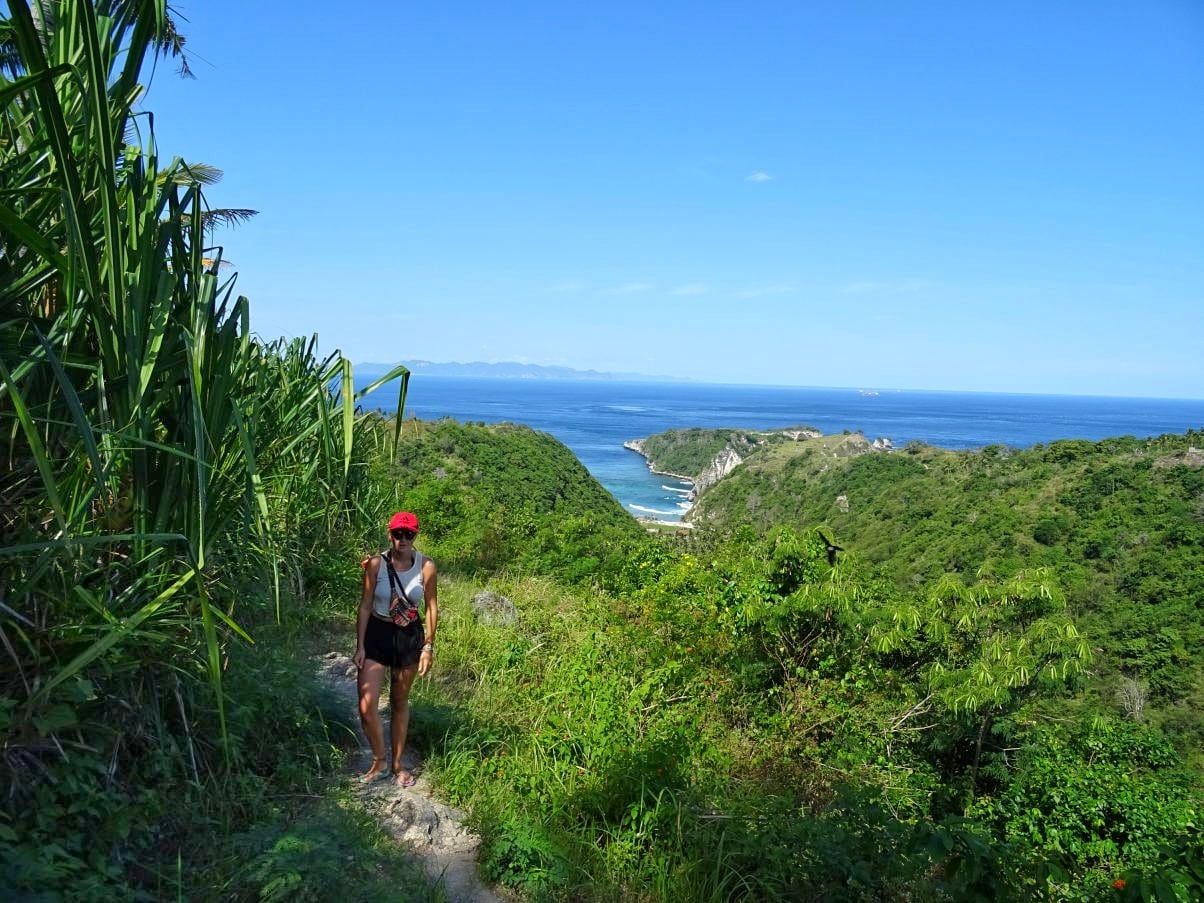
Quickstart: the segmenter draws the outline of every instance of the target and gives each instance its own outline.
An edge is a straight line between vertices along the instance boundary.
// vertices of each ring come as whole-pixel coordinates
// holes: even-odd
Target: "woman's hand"
[[[361,648],[357,647],[357,648],[353,656],[353,662],[358,669],[362,669],[365,661],[365,651]]]
[[[418,665],[418,676],[424,676],[428,673],[433,662],[433,648],[428,646],[422,649]]]

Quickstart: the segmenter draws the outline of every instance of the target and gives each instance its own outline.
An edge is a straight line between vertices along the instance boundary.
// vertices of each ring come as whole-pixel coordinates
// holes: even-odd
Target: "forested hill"
[[[404,503],[424,513],[424,549],[514,599],[519,623],[507,629],[476,619],[452,580],[440,636],[440,667],[448,682],[433,702],[441,717],[433,766],[452,800],[483,821],[485,872],[537,899],[1113,900],[1162,880],[1168,890],[1146,899],[1189,900],[1204,888],[1198,781],[1157,728],[1190,711],[1190,698],[1160,689],[1143,714],[1092,672],[1112,641],[1095,629],[1079,631],[1065,608],[1058,569],[1039,571],[1024,557],[995,573],[890,579],[893,552],[828,555],[816,525],[852,551],[861,548],[850,523],[790,506],[789,495],[833,474],[845,476],[817,496],[829,502],[835,485],[862,509],[874,493],[909,492],[894,474],[974,473],[979,460],[929,449],[858,454],[872,446],[859,434],[802,439],[745,435],[747,460],[702,498],[707,525],[688,536],[649,536],[598,491],[554,440],[519,427],[406,422],[396,479]],[[1030,464],[994,449],[982,495],[1005,503],[1049,450],[1034,451]],[[707,509],[713,499],[762,465],[761,506]],[[1178,479],[1180,444],[1146,449],[1147,479]],[[910,527],[896,514],[880,537],[907,541]],[[1171,656],[1183,679],[1193,687],[1195,662]],[[1192,731],[1180,723],[1175,738],[1190,751]]]
[[[401,453],[388,478],[395,481],[403,505],[423,514],[423,547],[437,554],[443,566],[463,570],[522,568],[555,575],[572,582],[601,578],[622,566],[625,546],[643,537],[644,531],[565,446],[549,435],[516,424],[465,424],[448,419],[436,421],[406,420],[403,425]]]
[[[729,449],[744,457],[760,445],[821,435],[819,431],[811,427],[800,427],[769,431],[737,429],[707,429],[701,428],[673,429],[631,442],[626,445],[644,456],[655,471],[697,480],[721,454]]]
[[[744,462],[701,495],[689,517],[701,528],[724,533],[745,524],[763,532],[780,525],[825,525],[835,543],[879,566],[900,585],[921,585],[952,571],[969,578],[984,572],[1004,574],[1048,566],[1067,595],[1071,611],[1100,651],[1096,664],[1099,692],[1116,693],[1128,677],[1148,696],[1146,712],[1202,764],[1204,692],[1204,462],[1204,432],[1139,440],[1128,436],[1095,443],[1069,439],[1020,451],[993,445],[976,452],[951,452],[916,443],[890,453],[849,455],[838,437],[769,443],[743,450]],[[710,454],[714,436],[699,434],[696,448]],[[678,430],[676,456],[689,458]]]

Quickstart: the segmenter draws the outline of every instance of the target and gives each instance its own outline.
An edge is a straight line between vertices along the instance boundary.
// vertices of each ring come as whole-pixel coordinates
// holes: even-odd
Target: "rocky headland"
[[[673,430],[624,442],[624,447],[644,457],[651,472],[676,478],[693,484],[685,499],[692,504],[708,489],[732,473],[752,454],[761,449],[786,443],[797,443],[826,438],[820,430],[810,427],[793,427],[775,430]],[[837,458],[893,450],[893,444],[889,438],[879,437],[870,442],[862,433],[849,433],[828,438],[828,453]]]
[[[623,442],[623,447],[634,452],[644,457],[651,472],[660,475],[669,476],[682,480],[692,482],[694,478],[688,475],[676,473],[668,470],[658,468],[655,461],[649,456],[645,449],[646,439],[634,439]]]

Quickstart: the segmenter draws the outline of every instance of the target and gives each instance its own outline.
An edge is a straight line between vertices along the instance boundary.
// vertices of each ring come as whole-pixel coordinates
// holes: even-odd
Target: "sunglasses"
[[[416,532],[411,530],[399,528],[390,531],[392,538],[399,540],[408,540],[412,541],[416,536]]]

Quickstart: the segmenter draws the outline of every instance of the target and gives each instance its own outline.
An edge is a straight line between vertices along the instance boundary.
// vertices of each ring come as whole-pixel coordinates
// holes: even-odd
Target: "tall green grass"
[[[253,643],[257,626],[284,621],[303,600],[307,569],[360,523],[364,455],[382,441],[380,429],[366,430],[357,411],[351,363],[337,352],[323,358],[312,340],[259,341],[252,335],[248,300],[237,293],[210,228],[224,217],[207,207],[203,190],[214,168],[160,157],[149,113],[136,113],[142,68],[173,41],[174,32],[162,0],[68,0],[30,4],[11,0],[0,30],[0,502],[0,763],[7,805],[0,841],[21,841],[22,811],[75,762],[103,763],[97,784],[111,790],[143,779],[148,749],[161,753],[161,767],[196,785],[227,779],[246,758],[236,744],[266,740],[230,731],[227,692],[232,643]],[[409,373],[400,367],[367,389],[400,377],[402,407]]]

